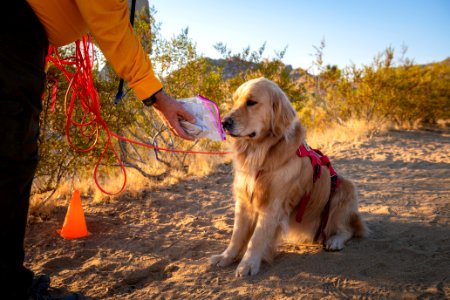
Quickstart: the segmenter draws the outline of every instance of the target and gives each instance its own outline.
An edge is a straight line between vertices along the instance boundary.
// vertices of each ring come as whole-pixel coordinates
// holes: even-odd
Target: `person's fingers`
[[[180,123],[180,119],[183,119],[189,122],[194,124],[196,123],[195,118],[195,117],[185,110],[181,105],[178,106],[177,114],[177,118],[171,122],[172,125],[177,133],[177,135],[183,138],[190,140],[194,140],[194,138],[185,131],[182,127]]]
[[[175,112],[171,112],[167,115],[166,115],[168,123],[167,125],[174,134],[184,139],[190,140],[194,140],[194,138],[185,132],[183,128],[180,123],[180,118],[183,118],[180,113],[180,111],[173,111]]]
[[[179,119],[178,115],[172,112],[167,115],[165,115],[161,112],[157,111],[157,113],[163,122],[170,131],[175,135],[182,138],[189,140],[194,140],[194,138],[185,132],[180,123],[179,124]]]
[[[182,118],[190,123],[195,124],[196,122],[196,121],[195,117],[181,106],[179,107],[181,108],[180,111],[178,113],[180,116]]]
[[[189,140],[194,140],[194,137],[193,137],[185,132],[183,128],[181,126],[178,119],[176,121],[174,120],[175,121],[171,124],[173,129],[175,132],[175,134],[182,138]]]
[[[159,116],[163,121],[167,127],[171,130],[171,132],[180,137],[189,140],[194,140],[194,138],[184,131],[179,121],[180,119],[184,119],[190,122],[195,124],[195,117],[185,110],[183,106],[178,102],[174,99],[166,94],[163,91],[157,94],[158,100],[153,107],[155,108]]]

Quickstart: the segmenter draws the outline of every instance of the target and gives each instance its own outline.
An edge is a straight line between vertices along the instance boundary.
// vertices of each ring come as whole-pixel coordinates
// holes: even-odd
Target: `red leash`
[[[110,131],[106,123],[100,113],[101,109],[99,96],[94,86],[92,74],[92,63],[94,60],[94,48],[90,36],[86,35],[80,40],[76,41],[76,47],[75,56],[64,59],[61,58],[57,48],[50,46],[46,62],[50,62],[62,72],[69,84],[65,97],[64,106],[66,117],[66,135],[69,146],[77,152],[86,152],[90,151],[96,147],[100,133],[100,129],[105,131],[107,139],[106,144],[94,168],[94,181],[98,188],[104,193],[110,195],[116,195],[123,191],[126,185],[127,179],[127,175],[125,167],[114,147],[112,143],[111,137],[148,148],[177,153],[219,155],[231,154],[228,152],[215,152],[178,150],[159,147],[129,139]],[[122,172],[124,176],[124,181],[119,191],[115,192],[110,192],[104,189],[99,183],[97,177],[98,169],[105,155],[108,150],[111,150],[119,163]],[[86,147],[79,148],[72,142],[71,133],[72,126],[79,128],[81,134],[90,144]],[[77,122],[73,118],[73,113],[78,99],[78,104],[81,108],[83,113],[81,120]],[[54,84],[52,90],[52,112],[53,110],[56,97],[57,80],[53,77]],[[72,73],[67,66],[73,66],[75,69]]]

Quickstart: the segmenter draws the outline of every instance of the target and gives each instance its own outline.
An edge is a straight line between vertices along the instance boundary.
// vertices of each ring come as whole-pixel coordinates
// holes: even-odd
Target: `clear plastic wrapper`
[[[187,98],[179,100],[185,109],[194,116],[196,120],[195,124],[190,123],[185,120],[181,120],[180,123],[185,131],[196,139],[205,138],[216,141],[221,141],[225,140],[225,134],[222,127],[220,113],[217,104],[210,100],[200,95],[192,98]]]

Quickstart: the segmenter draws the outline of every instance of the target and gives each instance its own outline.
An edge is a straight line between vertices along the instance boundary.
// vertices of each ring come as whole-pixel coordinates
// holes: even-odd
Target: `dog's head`
[[[233,96],[233,109],[223,118],[223,127],[227,134],[235,138],[244,139],[251,141],[258,141],[269,136],[278,137],[283,136],[296,118],[296,112],[292,106],[285,93],[273,82],[264,78],[258,78],[246,82],[237,89]]]

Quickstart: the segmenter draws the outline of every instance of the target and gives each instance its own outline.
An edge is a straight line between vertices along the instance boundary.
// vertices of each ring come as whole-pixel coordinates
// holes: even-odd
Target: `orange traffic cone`
[[[88,234],[86,223],[81,201],[80,194],[80,190],[75,190],[73,194],[67,211],[62,229],[58,230],[58,232],[63,238],[68,239],[73,239],[77,238],[86,237]]]

